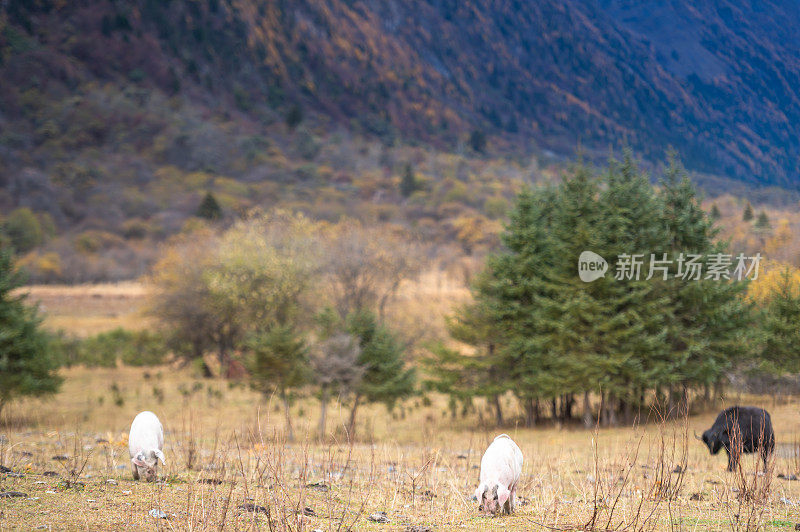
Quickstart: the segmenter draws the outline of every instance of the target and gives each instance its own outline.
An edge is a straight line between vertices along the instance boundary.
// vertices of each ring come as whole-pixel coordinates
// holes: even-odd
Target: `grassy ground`
[[[63,391],[49,401],[25,400],[9,407],[0,420],[0,462],[14,472],[0,474],[0,492],[17,491],[26,496],[0,499],[0,529],[31,529],[298,530],[506,530],[579,529],[618,530],[792,530],[800,520],[800,482],[777,477],[800,473],[796,451],[800,425],[796,401],[775,404],[767,398],[731,398],[727,401],[761,405],[771,410],[779,447],[766,474],[760,474],[756,458],[747,455],[740,472],[726,473],[724,454],[713,456],[690,435],[711,425],[714,414],[638,427],[587,431],[574,427],[523,429],[514,424],[498,429],[486,425],[488,410],[452,420],[443,397],[433,396],[429,405],[414,397],[389,414],[381,405],[361,409],[356,440],[350,445],[342,430],[348,413],[345,405],[331,407],[326,441],[316,441],[318,408],[313,398],[300,399],[292,408],[297,441],[290,443],[283,440],[284,419],[275,401],[223,380],[197,378],[190,369],[162,368],[66,369]],[[470,498],[477,483],[479,459],[488,442],[500,431],[509,433],[524,451],[525,463],[519,491],[523,504],[512,517],[484,517]],[[167,465],[160,470],[161,483],[133,482],[126,447],[127,431],[134,415],[145,408],[157,412],[165,428]],[[425,307],[418,301],[431,295],[423,286],[405,292],[410,307]],[[68,295],[62,292],[49,295],[69,310]],[[369,520],[379,512],[386,512],[388,524]],[[515,413],[509,397],[506,414],[512,420]],[[152,510],[163,511],[166,518],[150,516]],[[122,310],[117,317],[131,319]]]
[[[693,417],[687,421],[599,431],[549,427],[536,430],[504,428],[520,445],[526,458],[520,493],[525,503],[513,517],[481,517],[470,497],[476,485],[480,455],[497,430],[482,427],[476,418],[450,420],[441,397],[427,407],[412,399],[392,417],[381,406],[364,409],[357,443],[349,446],[341,435],[347,411],[334,408],[328,429],[335,435],[325,442],[314,441],[318,411],[312,399],[301,401],[292,408],[299,441],[290,444],[282,440],[283,417],[273,403],[240,386],[231,387],[224,381],[195,379],[188,371],[120,368],[99,370],[71,369],[63,390],[53,401],[27,401],[16,405],[4,416],[1,462],[22,475],[0,475],[1,491],[21,491],[27,496],[1,500],[0,528],[33,528],[112,530],[131,524],[136,528],[215,529],[269,529],[270,518],[276,530],[333,530],[350,527],[356,530],[394,530],[423,525],[438,530],[539,530],[544,524],[557,528],[579,528],[588,523],[597,507],[596,528],[668,530],[745,529],[748,518],[756,528],[787,530],[800,520],[800,482],[778,479],[777,474],[798,473],[792,442],[800,430],[796,403],[769,406],[778,430],[779,450],[767,475],[756,475],[757,461],[750,455],[744,460],[742,473],[726,473],[724,456],[711,456],[690,434],[710,426],[713,415]],[[153,484],[132,481],[125,442],[130,421],[142,409],[155,410],[165,426],[167,465],[160,472],[165,481]],[[369,516],[383,510],[389,524],[370,522]],[[269,508],[271,514],[247,512],[247,504]],[[149,516],[153,508],[166,512],[167,520]],[[296,515],[307,507],[316,515]]]

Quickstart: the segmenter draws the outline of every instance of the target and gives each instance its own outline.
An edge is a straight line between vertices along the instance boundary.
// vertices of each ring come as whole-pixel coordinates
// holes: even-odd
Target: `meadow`
[[[662,422],[653,411],[636,427],[585,430],[576,426],[545,425],[531,430],[520,427],[511,397],[505,397],[508,425],[496,429],[485,405],[465,416],[452,417],[445,397],[434,394],[402,401],[391,413],[378,404],[363,408],[355,437],[346,435],[347,405],[331,404],[326,440],[317,440],[318,402],[312,397],[300,398],[292,407],[296,440],[288,443],[283,436],[284,419],[277,400],[252,391],[247,384],[199,377],[192,368],[171,365],[147,368],[62,368],[63,389],[50,400],[22,400],[8,407],[0,421],[0,462],[12,471],[0,474],[0,492],[19,492],[25,496],[0,499],[0,529],[85,530],[153,529],[166,530],[586,530],[792,530],[800,519],[800,459],[800,417],[795,399],[728,395],[724,403],[761,405],[771,411],[778,447],[765,473],[754,456],[746,456],[739,471],[727,473],[724,453],[713,457],[692,435],[709,427],[716,415],[712,412]],[[41,304],[47,326],[84,334],[132,324],[146,325],[144,291],[133,285],[87,288],[33,287],[30,296]],[[471,496],[477,484],[481,454],[495,435],[505,431],[519,444],[526,458],[519,492],[522,504],[513,516],[491,517],[480,515]],[[126,444],[128,427],[137,412],[149,409],[157,413],[165,428],[167,465],[160,468],[160,483],[133,482]],[[467,294],[456,284],[425,275],[422,282],[404,288],[397,297],[408,325],[437,328],[449,305]]]

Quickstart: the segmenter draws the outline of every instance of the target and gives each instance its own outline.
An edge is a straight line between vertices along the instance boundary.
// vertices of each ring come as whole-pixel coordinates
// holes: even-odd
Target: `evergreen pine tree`
[[[667,236],[662,213],[663,209],[646,175],[638,170],[629,152],[621,163],[611,162],[604,179],[605,187],[599,198],[601,209],[600,229],[603,233],[603,250],[610,261],[627,262],[626,255],[631,256],[632,262],[637,254],[642,263],[638,278],[636,273],[604,283],[592,284],[597,291],[596,297],[606,311],[602,320],[596,324],[600,332],[604,369],[601,384],[606,395],[601,420],[606,424],[616,424],[618,412],[624,414],[627,422],[632,422],[633,407],[639,406],[644,391],[670,378],[666,361],[669,357],[665,341],[665,328],[672,311],[671,304],[663,289],[663,274],[654,269],[651,279],[649,267],[651,260],[662,260]]]
[[[601,183],[580,166],[557,187],[545,187],[521,192],[502,238],[504,249],[490,258],[473,288],[473,302],[458,310],[449,323],[450,335],[475,347],[469,355],[440,347],[428,362],[433,387],[466,404],[472,397],[484,395],[491,401],[511,389],[525,407],[529,423],[535,419],[542,399],[551,402],[554,417],[569,418],[575,394],[583,394],[585,424],[592,424],[590,395],[601,397],[601,423],[615,423],[620,412],[630,421],[635,406],[641,407],[650,391],[678,391],[717,384],[736,358],[750,356],[751,309],[741,296],[747,283],[676,277],[679,253],[704,256],[725,251],[724,244],[714,243],[714,226],[697,199],[695,190],[678,164],[673,161],[658,194],[628,154],[621,163],[612,162]],[[593,251],[612,263],[606,275],[589,283],[581,281],[577,271],[578,258],[583,251]],[[640,255],[641,268],[638,278],[615,279],[616,261],[623,255]],[[649,268],[652,259],[668,271]]]
[[[293,441],[294,437],[290,411],[291,399],[291,391],[307,383],[310,378],[310,370],[308,352],[304,341],[291,326],[276,325],[271,330],[255,332],[246,342],[246,348],[252,353],[251,370],[253,386],[266,394],[277,392],[284,406],[288,441]]]
[[[482,395],[481,391],[482,377],[485,373],[487,368],[487,362],[483,357],[466,355],[458,350],[447,347],[444,343],[440,343],[431,348],[431,355],[422,359],[422,363],[429,378],[424,381],[425,390],[433,390],[448,395],[451,412],[455,416],[459,403],[463,406],[462,412],[466,412],[471,405],[474,397]]]
[[[497,426],[503,424],[503,417],[500,396],[509,389],[514,387],[515,379],[508,371],[511,366],[505,351],[501,349],[502,339],[499,333],[502,329],[495,326],[494,319],[487,305],[488,301],[479,299],[474,303],[464,306],[457,314],[448,319],[448,328],[452,337],[459,341],[475,347],[475,353],[461,358],[463,372],[456,386],[456,394],[451,394],[452,398],[460,397],[467,407],[467,400],[477,396],[484,397],[494,410]],[[475,286],[480,287],[486,277],[483,273]]]
[[[220,206],[213,194],[209,191],[205,195],[198,208],[196,214],[198,217],[214,221],[220,219],[222,216],[222,211]]]
[[[744,209],[743,214],[743,218],[742,218],[744,222],[749,222],[754,219],[754,215],[751,204],[747,202]]]
[[[561,312],[559,293],[565,283],[561,273],[553,268],[562,262],[556,240],[551,240],[558,191],[553,187],[522,191],[510,216],[510,222],[502,238],[507,250],[489,258],[486,270],[480,274],[473,288],[474,302],[462,307],[447,321],[450,334],[461,342],[475,346],[474,354],[461,354],[451,349],[440,347],[428,364],[434,388],[451,395],[451,407],[460,400],[466,407],[476,395],[485,397],[494,408],[497,424],[504,422],[499,398],[502,393],[512,389],[525,407],[527,424],[533,424],[537,416],[538,402],[562,394],[566,373],[561,355],[550,342],[557,337],[553,329]]]
[[[605,257],[609,257],[604,246],[605,238],[601,208],[598,202],[599,182],[582,164],[560,185],[552,214],[550,237],[544,241],[549,249],[546,255],[550,261],[549,267],[543,270],[547,291],[543,300],[540,318],[541,334],[532,342],[521,336],[516,340],[538,348],[544,353],[545,370],[556,378],[544,383],[550,397],[554,415],[556,398],[562,394],[562,403],[571,404],[572,394],[584,393],[584,408],[588,403],[588,394],[608,385],[603,379],[609,374],[605,363],[607,353],[601,325],[613,318],[601,298],[613,278],[610,274],[591,283],[585,283],[578,277],[578,258],[583,251],[593,251]],[[589,408],[584,411],[584,422],[589,423]]]
[[[359,311],[348,317],[348,332],[359,340],[360,352],[356,363],[365,370],[356,388],[349,423],[349,436],[354,434],[357,410],[362,400],[368,402],[381,402],[391,409],[397,400],[413,394],[416,376],[414,369],[406,369],[403,357],[404,349],[398,340],[386,327],[379,323],[375,315],[367,311]]]
[[[558,259],[556,247],[551,237],[557,190],[550,186],[522,192],[517,199],[517,204],[510,214],[510,220],[502,239],[507,251],[490,258],[487,263],[487,271],[476,286],[475,299],[482,302],[494,326],[489,331],[503,331],[503,337],[494,339],[496,353],[492,362],[499,368],[511,368],[511,374],[502,378],[523,404],[526,414],[526,424],[531,427],[538,416],[539,401],[551,399],[561,393],[553,387],[561,376],[554,373],[558,354],[547,345],[545,335],[551,331],[553,315],[560,311],[553,302],[562,283],[561,279],[553,269]],[[493,382],[494,389],[500,391],[504,382]],[[496,370],[495,374],[506,373]],[[484,372],[487,377],[492,373]]]
[[[303,112],[301,107],[297,104],[293,104],[289,109],[286,115],[285,120],[288,127],[293,130],[302,122],[303,118]]]
[[[19,274],[14,271],[10,249],[0,249],[0,414],[7,403],[20,396],[40,396],[57,392],[63,379],[57,375],[57,362],[53,357],[49,338],[40,328],[41,321],[35,308],[25,305],[25,295],[12,296],[10,292],[23,284]]]
[[[670,390],[681,388],[702,377],[707,362],[713,363],[713,359],[705,349],[707,331],[698,324],[698,315],[703,312],[703,297],[709,286],[703,285],[706,281],[685,275],[678,275],[686,271],[685,260],[692,255],[700,255],[700,266],[704,268],[706,255],[714,251],[711,239],[715,233],[699,205],[694,188],[674,155],[670,154],[669,166],[661,183],[660,195],[664,205],[664,215],[668,232],[667,249],[671,262],[669,272],[671,280],[666,289],[675,306],[667,331],[667,340],[670,350],[670,358],[665,362],[664,373],[671,377],[656,384],[659,391],[663,385]],[[674,393],[669,397],[674,398]]]
[[[400,184],[400,191],[403,197],[407,198],[420,188],[417,180],[410,162],[404,166],[404,169]]]
[[[700,206],[695,189],[675,155],[671,153],[669,166],[661,185],[661,196],[668,233],[668,249],[672,263],[670,270],[671,281],[666,288],[674,307],[667,335],[671,353],[671,362],[668,370],[674,377],[669,386],[678,386],[683,391],[691,387],[702,387],[708,392],[712,386],[719,384],[725,372],[731,368],[733,360],[746,358],[751,354],[748,333],[752,316],[751,307],[742,296],[746,288],[746,282],[731,282],[704,278],[705,273],[697,280],[687,276],[677,276],[679,267],[686,271],[685,260],[692,254],[701,256],[700,265],[704,272],[710,255],[726,252],[724,243],[714,243],[717,231]],[[684,262],[679,265],[682,253]]]
[[[529,425],[534,421],[540,400],[549,400],[556,415],[567,418],[574,394],[585,391],[603,375],[599,355],[602,344],[595,324],[602,322],[605,310],[595,296],[596,284],[588,285],[579,280],[576,270],[580,253],[585,250],[598,250],[600,242],[597,180],[591,177],[585,168],[580,167],[557,188],[546,188],[523,192],[510,216],[510,223],[502,239],[508,251],[491,258],[486,279],[477,285],[476,299],[483,305],[494,331],[502,331],[502,336],[494,332],[495,353],[487,359],[524,404]],[[503,390],[502,381],[492,384],[496,390]],[[554,408],[559,398],[562,405],[560,414]],[[492,373],[485,371],[487,379]]]
[[[765,211],[761,210],[759,214],[754,227],[757,232],[762,233],[768,233],[771,229],[771,225],[768,216]]]
[[[715,221],[721,218],[721,214],[718,207],[715,202],[715,204],[713,204],[709,215],[712,221]]]
[[[471,132],[469,139],[469,144],[473,151],[477,153],[484,153],[486,148],[487,140],[486,133],[480,129],[476,129]]]

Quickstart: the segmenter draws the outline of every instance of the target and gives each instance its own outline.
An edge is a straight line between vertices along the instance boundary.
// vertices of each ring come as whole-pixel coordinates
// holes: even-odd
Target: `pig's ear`
[[[144,460],[145,459],[144,454],[145,453],[140,452],[134,457],[133,457],[131,461],[137,466],[146,468],[147,467],[148,467]]]
[[[510,495],[510,491],[505,487],[501,485],[497,489],[497,499],[501,507],[508,501]]]
[[[155,457],[161,460],[162,464],[166,465],[165,458],[165,457],[163,453],[160,449],[157,449],[153,450],[153,455],[154,453]]]

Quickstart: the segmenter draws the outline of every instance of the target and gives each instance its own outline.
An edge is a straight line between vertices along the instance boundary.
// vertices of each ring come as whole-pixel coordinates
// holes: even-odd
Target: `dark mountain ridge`
[[[300,0],[107,1],[6,0],[0,4],[0,206],[5,212],[22,205],[50,214],[60,228],[119,228],[133,218],[156,221],[166,235],[178,230],[203,187],[250,199],[231,208],[243,208],[261,196],[245,193],[229,178],[244,183],[282,183],[284,200],[294,187],[341,186],[342,174],[359,173],[358,155],[318,159],[321,137],[380,139],[385,145],[419,144],[464,154],[484,151],[481,142],[470,147],[470,133],[488,137],[487,154],[573,154],[578,146],[586,156],[599,161],[626,145],[647,161],[658,164],[669,146],[676,148],[689,168],[698,172],[709,193],[730,189],[726,177],[748,186],[800,188],[800,4],[793,1],[691,3],[687,1],[570,0],[556,2],[423,0],[393,1]],[[189,178],[191,195],[178,194],[191,172],[207,172],[209,179]],[[288,118],[294,114],[304,126],[298,135]],[[379,161],[386,176],[401,171]],[[318,179],[307,178],[326,164]]]
[[[797,188],[800,172],[800,4],[792,1],[694,3],[686,1],[579,0],[526,2],[518,0],[478,1],[435,0],[383,1],[306,0],[283,1],[215,0],[185,2],[145,0],[131,2],[10,0],[3,3],[1,74],[8,84],[24,85],[34,79],[48,87],[61,82],[67,89],[86,77],[159,87],[168,94],[181,90],[195,98],[238,102],[258,119],[257,108],[302,104],[334,122],[386,139],[422,140],[450,150],[474,128],[496,137],[496,146],[531,147],[531,143],[563,154],[578,147],[600,154],[627,144],[648,159],[661,159],[668,144],[679,150],[690,168],[756,183]],[[2,93],[4,117],[13,116],[19,102],[7,90]]]

